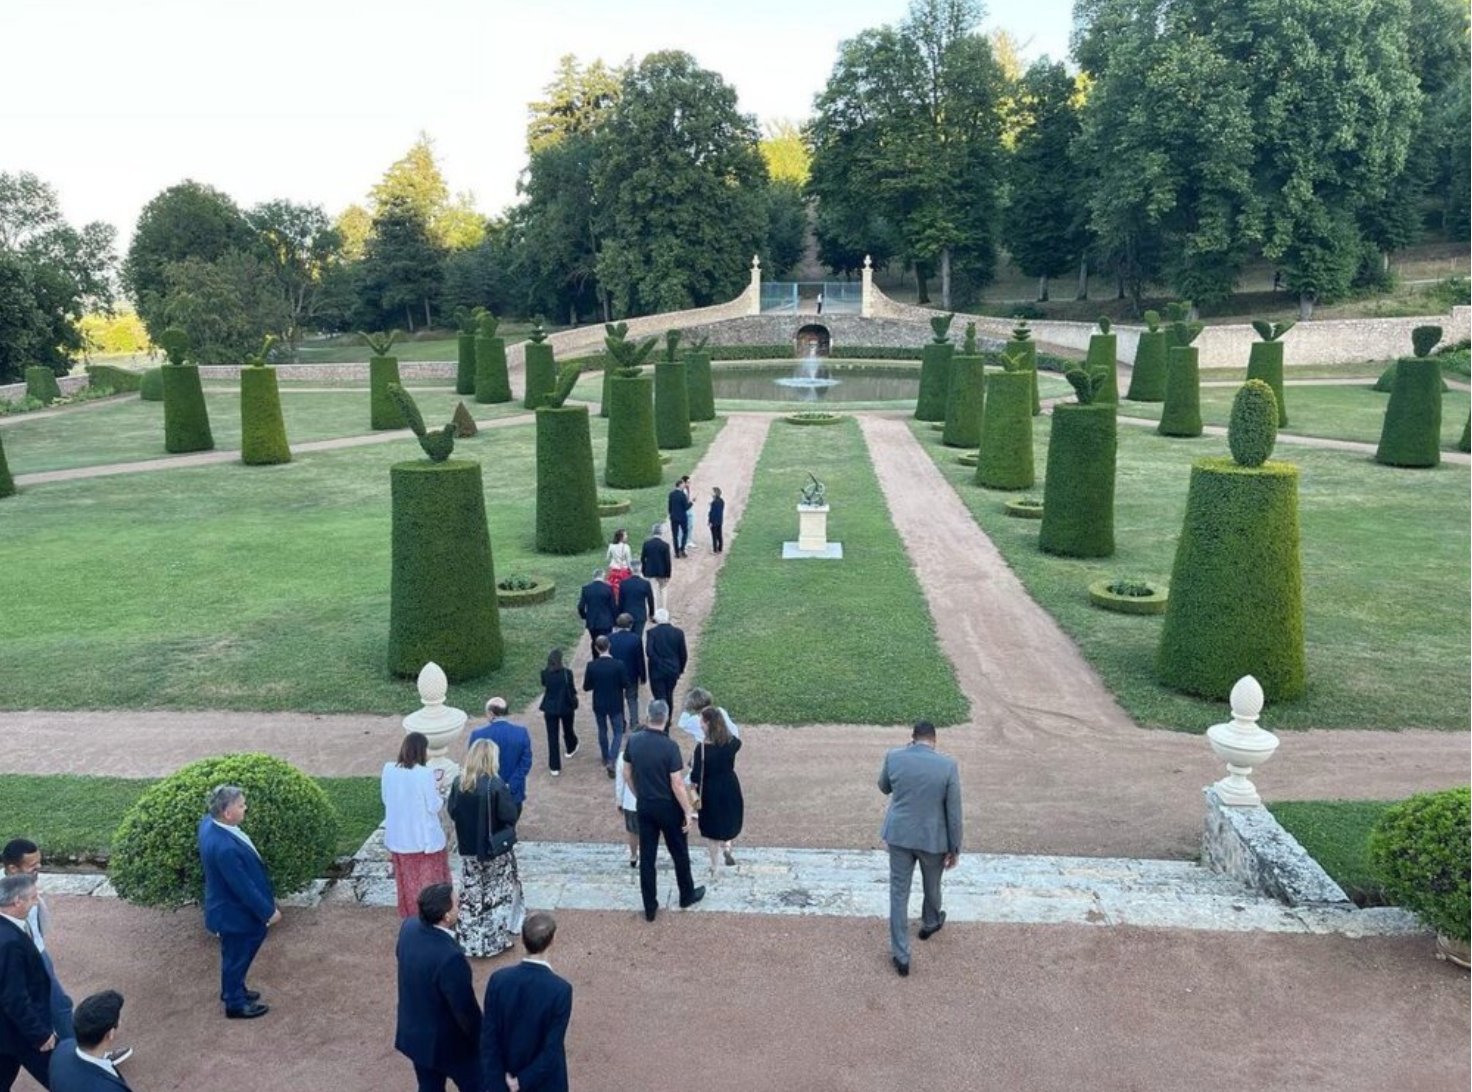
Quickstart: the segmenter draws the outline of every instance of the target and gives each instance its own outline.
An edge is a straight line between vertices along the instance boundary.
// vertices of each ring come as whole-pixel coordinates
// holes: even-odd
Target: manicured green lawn
[[[1368,853],[1369,836],[1376,822],[1395,803],[1390,801],[1326,801],[1284,802],[1267,805],[1269,809],[1287,831],[1291,833],[1353,900],[1363,906],[1384,905],[1387,900],[1379,882],[1370,868]]]
[[[1469,493],[1467,468],[1447,465],[1430,472],[1383,467],[1352,453],[1283,447],[1277,454],[1301,466],[1300,496],[1309,689],[1301,700],[1268,706],[1262,719],[1268,729],[1347,728],[1397,729],[1412,727],[1467,730],[1469,708]],[[1154,665],[1162,618],[1114,614],[1090,606],[1085,589],[1092,580],[1118,575],[1168,581],[1179,534],[1192,458],[1226,453],[1225,438],[1171,440],[1141,428],[1120,426],[1115,518],[1117,554],[1111,559],[1077,560],[1046,556],[1037,549],[1038,522],[1008,518],[1002,511],[1007,494],[979,488],[927,425],[913,430],[1026,587],[1075,640],[1134,719],[1145,725],[1198,733],[1227,716],[1226,704],[1182,696],[1155,683]],[[1035,430],[1035,465],[1044,468],[1049,429],[1045,423]],[[1043,496],[1042,480],[1029,494]]]
[[[162,402],[145,402],[134,395],[88,409],[35,420],[18,419],[4,427],[3,442],[12,473],[19,474],[165,457]],[[289,385],[282,388],[282,407],[289,441],[297,443],[370,433],[368,389],[333,391],[294,390]],[[494,405],[476,405],[473,400],[453,394],[452,385],[412,390],[429,427],[448,421],[456,403],[464,399],[479,421],[524,412],[519,401]],[[240,415],[238,385],[207,387],[206,398],[216,450],[238,450],[240,443]]]
[[[34,578],[12,581],[0,612],[0,708],[176,708],[407,713],[419,705],[411,680],[391,679],[384,666],[389,606],[389,467],[394,461],[423,458],[417,443],[408,440],[318,454],[279,467],[207,466],[35,486],[5,501],[0,517],[0,557],[34,560]],[[495,692],[517,705],[533,698],[549,647],[572,645],[583,631],[574,609],[577,590],[603,560],[602,549],[566,558],[534,553],[534,427],[528,423],[482,433],[457,445],[456,456],[483,462],[487,510],[498,578],[519,573],[547,577],[559,584],[555,599],[538,606],[501,611],[506,663],[490,676],[451,688],[450,703],[475,711]],[[663,516],[668,485],[627,492],[634,509],[605,523],[639,532]],[[694,447],[680,454],[687,465],[699,459],[722,423],[696,425]],[[605,425],[593,419],[595,464],[603,464]]]
[[[1389,361],[1325,364],[1286,364],[1285,369],[1285,379],[1329,378],[1342,380],[1348,383],[1360,380],[1373,383]],[[1201,381],[1233,381],[1240,383],[1247,379],[1245,362],[1238,366],[1204,366],[1199,369]]]
[[[1288,404],[1289,422],[1282,431],[1295,434],[1378,443],[1389,394],[1374,392],[1368,383],[1348,385],[1289,386],[1284,394]],[[1443,449],[1454,450],[1469,412],[1469,393],[1453,389],[1444,392],[1441,435]],[[1201,392],[1202,419],[1208,425],[1227,426],[1237,387],[1202,387]],[[1163,404],[1126,401],[1121,402],[1121,414],[1158,420]]]
[[[38,844],[48,859],[90,858],[109,853],[113,835],[125,813],[155,780],[65,775],[47,776],[0,774],[0,796],[4,801],[5,836],[25,836]],[[327,793],[342,818],[336,854],[353,854],[383,818],[378,779],[367,777],[325,777],[316,779]]]
[[[774,421],[756,470],[752,494],[717,583],[714,610],[705,630],[698,677],[689,681],[707,688],[738,722],[781,724],[826,723],[899,724],[925,718],[942,725],[965,721],[969,707],[936,640],[934,622],[884,501],[856,421],[833,426],[800,427]],[[797,539],[796,502],[809,470],[826,484],[834,505],[828,527],[829,540],[844,543],[843,560],[781,560],[782,542]]]

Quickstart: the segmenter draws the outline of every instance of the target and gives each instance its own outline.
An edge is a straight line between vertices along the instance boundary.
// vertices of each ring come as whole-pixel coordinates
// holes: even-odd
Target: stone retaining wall
[[[1207,867],[1247,883],[1254,890],[1279,899],[1291,906],[1352,906],[1345,892],[1280,824],[1266,807],[1226,806],[1214,788],[1205,789],[1207,810],[1202,845],[1202,861]]]
[[[62,395],[70,395],[89,386],[90,378],[85,374],[58,377],[57,381]],[[0,385],[0,401],[18,402],[24,399],[28,388],[24,382]]]
[[[686,327],[689,337],[709,336],[712,345],[761,345],[794,344],[799,329],[817,326],[828,329],[832,351],[836,356],[843,347],[872,346],[903,348],[918,348],[930,341],[932,336],[927,320],[922,325],[909,318],[864,318],[858,315],[841,313],[829,315],[763,315],[738,318]],[[997,343],[990,341],[983,347],[996,349]]]

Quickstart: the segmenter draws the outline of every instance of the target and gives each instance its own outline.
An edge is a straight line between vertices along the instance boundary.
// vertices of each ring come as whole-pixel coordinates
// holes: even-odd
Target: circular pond
[[[722,365],[713,370],[714,394],[719,399],[808,403],[839,403],[885,401],[913,401],[918,393],[919,369],[896,366],[819,362],[809,360],[775,361],[758,365]]]

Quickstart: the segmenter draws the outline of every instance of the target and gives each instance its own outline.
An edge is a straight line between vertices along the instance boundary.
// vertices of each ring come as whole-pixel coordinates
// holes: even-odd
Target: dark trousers
[[[51,980],[51,988],[50,1005],[54,1031],[59,1041],[75,1037],[73,1018],[73,1002],[59,982],[49,951],[41,951],[42,958]]]
[[[44,1088],[50,1088],[49,1073],[50,1052],[42,1052],[30,1046],[16,1048],[16,1052],[0,1054],[0,1091],[9,1092],[22,1067]]]
[[[678,517],[671,515],[670,520],[673,542],[673,549],[677,555],[684,553],[688,544],[688,525],[684,517]]]
[[[221,999],[228,1011],[243,1009],[247,1003],[245,995],[248,969],[268,934],[264,925],[256,934],[221,934]]]
[[[609,636],[611,632],[611,628],[595,628],[589,627],[587,631],[589,635],[590,645],[590,649],[599,636]]]
[[[671,720],[675,719],[674,694],[674,689],[679,676],[659,677],[651,676],[649,682],[652,696],[652,700],[663,700],[670,706]]]
[[[603,764],[610,768],[617,759],[625,728],[624,716],[622,711],[611,713],[594,712]]]
[[[646,913],[657,909],[656,856],[661,835],[674,863],[680,903],[684,905],[689,903],[695,893],[689,858],[687,835],[683,829],[684,817],[676,802],[657,803],[647,808],[641,801],[637,811],[640,841],[639,867],[641,895]]]
[[[549,769],[560,772],[563,746],[569,751],[575,750],[578,742],[574,727],[574,711],[569,711],[561,714],[543,713],[547,736]],[[559,728],[561,737],[559,741]]]
[[[625,725],[628,730],[633,731],[640,722],[639,707],[640,684],[635,682],[625,688],[624,696],[627,709]]]
[[[440,1071],[427,1068],[415,1063],[414,1070],[417,1081],[417,1092],[446,1092],[447,1080],[453,1080],[457,1089],[461,1092],[479,1092],[482,1088],[479,1063],[479,1059],[471,1059],[448,1071]]]
[[[719,524],[710,524],[709,527],[712,543],[713,552],[722,552],[723,548],[723,525]]]

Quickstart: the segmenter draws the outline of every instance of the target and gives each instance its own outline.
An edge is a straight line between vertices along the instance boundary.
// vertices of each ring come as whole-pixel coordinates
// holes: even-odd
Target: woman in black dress
[[[734,768],[736,756],[741,747],[741,740],[730,733],[721,710],[714,706],[708,706],[700,712],[705,740],[697,746],[692,759],[691,782],[700,794],[698,825],[700,835],[706,840],[713,876],[719,867],[719,855],[723,853],[725,862],[729,867],[736,864],[730,844],[741,833],[744,816],[744,803],[741,785]]]
[[[577,752],[578,740],[574,728],[575,711],[578,705],[577,691],[572,671],[564,666],[561,648],[553,648],[549,654],[546,667],[541,674],[541,681],[544,691],[539,707],[544,716],[548,745],[548,759],[551,776],[560,776],[562,749],[559,740],[559,727],[566,747],[566,755],[569,759]]]

